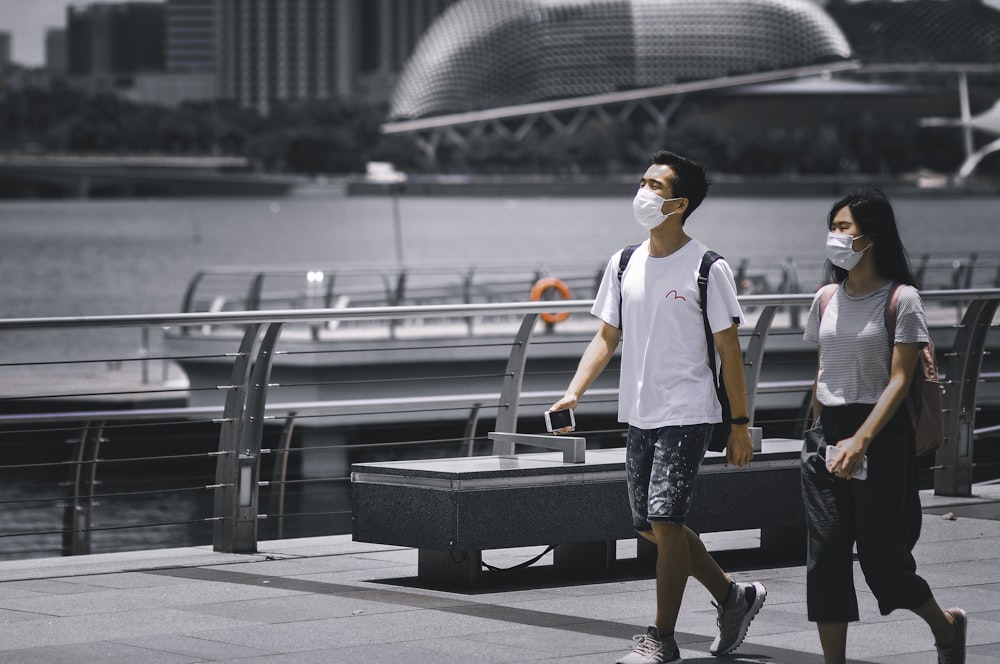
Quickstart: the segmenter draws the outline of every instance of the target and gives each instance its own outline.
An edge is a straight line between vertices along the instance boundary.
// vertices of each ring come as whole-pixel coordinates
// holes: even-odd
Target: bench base
[[[483,564],[482,551],[444,551],[429,549],[418,549],[418,579],[430,585],[468,588],[482,585]],[[553,551],[553,566],[556,570],[584,576],[604,576],[613,572],[618,561],[616,541],[593,542],[557,545]],[[761,529],[759,550],[765,555],[773,555],[783,559],[804,560],[806,555],[807,534],[805,526]],[[657,546],[643,537],[637,537],[636,559],[654,567],[657,556]]]
[[[419,549],[418,577],[427,582],[464,586],[476,585],[482,582],[482,551],[517,547],[555,545],[554,564],[557,568],[606,575],[616,565],[616,541],[635,537],[624,473],[624,448],[588,451],[585,463],[566,463],[560,454],[551,453],[355,464],[352,474],[353,540]],[[699,478],[698,497],[692,503],[687,522],[693,531],[702,533],[751,529],[761,530],[761,549],[778,551],[784,556],[804,550],[804,510],[800,492],[799,461],[800,441],[771,441],[763,442],[763,450],[748,468],[727,467],[724,456],[711,454],[705,459]],[[639,558],[655,557],[655,547],[644,554],[644,540],[640,541]]]

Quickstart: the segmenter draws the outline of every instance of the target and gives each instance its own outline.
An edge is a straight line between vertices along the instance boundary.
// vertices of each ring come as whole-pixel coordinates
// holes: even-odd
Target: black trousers
[[[808,439],[802,451],[802,490],[808,530],[807,597],[808,620],[815,622],[851,622],[859,619],[853,572],[853,545],[857,544],[858,558],[867,583],[877,600],[882,616],[896,609],[914,609],[933,597],[928,585],[917,573],[912,551],[919,537],[922,516],[917,485],[916,460],[911,423],[902,407],[870,445],[868,451],[868,477],[865,481],[836,478],[825,467],[825,446]],[[824,407],[821,418],[826,443],[832,445],[853,435],[872,409],[871,405],[852,404],[840,407]]]

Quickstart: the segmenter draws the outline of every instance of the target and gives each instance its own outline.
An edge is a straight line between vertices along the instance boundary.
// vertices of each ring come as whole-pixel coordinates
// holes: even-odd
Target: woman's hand
[[[838,442],[834,448],[837,452],[833,459],[827,462],[827,469],[835,476],[846,479],[852,478],[861,468],[864,460],[865,452],[865,447],[862,442],[855,437],[851,437]]]

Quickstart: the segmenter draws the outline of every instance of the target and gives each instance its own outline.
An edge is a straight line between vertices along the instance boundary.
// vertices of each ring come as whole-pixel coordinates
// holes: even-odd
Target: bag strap
[[[898,313],[898,299],[903,283],[895,282],[892,286],[886,302],[884,317],[890,349],[890,353],[895,344],[895,335]],[[919,373],[920,364],[919,359],[903,404],[907,409],[912,421],[917,421],[922,405],[919,395],[920,378]]]
[[[839,283],[835,283],[831,284],[828,284],[821,288],[819,295],[819,301],[818,320],[821,321],[823,313],[839,287]]]
[[[700,266],[697,280],[700,298],[700,305],[703,321],[708,352],[708,359],[716,389],[719,389],[720,385],[716,360],[715,346],[707,311],[708,285],[709,274],[712,265],[723,257],[714,251],[708,250],[703,255]]]
[[[622,281],[624,272],[632,255],[639,244],[635,244],[624,247],[621,253],[618,268],[617,276],[619,287],[619,329],[623,329],[622,311],[623,305]]]
[[[900,289],[904,284],[897,282],[892,285],[887,301],[884,314],[885,326],[887,331],[890,347],[895,346],[895,332],[897,320],[897,312]]]

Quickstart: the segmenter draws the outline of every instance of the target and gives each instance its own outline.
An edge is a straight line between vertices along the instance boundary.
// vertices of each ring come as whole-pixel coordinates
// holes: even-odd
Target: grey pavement
[[[280,663],[401,662],[414,663],[553,661],[611,663],[631,648],[631,637],[643,631],[652,617],[655,590],[650,571],[633,559],[635,542],[619,542],[620,564],[612,575],[595,579],[556,574],[549,557],[526,569],[487,572],[483,587],[467,591],[424,587],[416,580],[416,550],[351,542],[349,535],[261,543],[255,555],[218,554],[205,547],[0,562],[0,664],[111,662],[180,664],[199,662]],[[916,550],[919,569],[943,607],[960,606],[969,611],[968,664],[1000,662],[1000,485],[977,485],[972,499],[922,496],[925,512],[923,534]],[[707,592],[694,581],[688,586],[677,634],[685,662],[822,663],[815,627],[805,619],[805,568],[761,559],[754,531],[706,535],[705,541],[736,580],[760,580],[768,587],[768,599],[741,649],[719,661],[707,652],[715,633],[715,612]],[[929,630],[916,616],[902,610],[882,618],[856,565],[856,577],[862,620],[850,628],[848,655],[852,662],[912,664],[937,662]],[[486,563],[509,568],[538,555],[540,548],[483,552]]]

